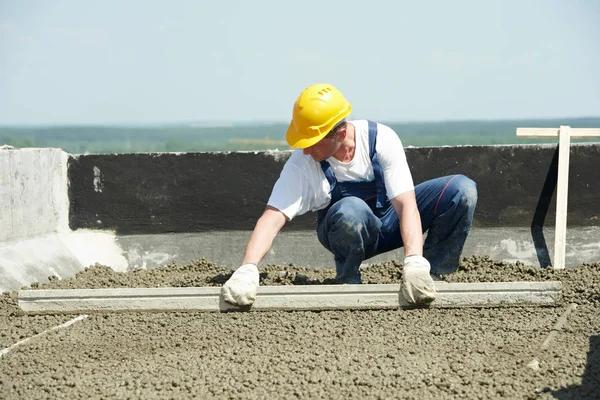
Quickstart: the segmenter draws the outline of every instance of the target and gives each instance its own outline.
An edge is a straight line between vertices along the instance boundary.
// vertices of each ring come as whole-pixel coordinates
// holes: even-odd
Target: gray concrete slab
[[[58,313],[149,310],[154,311],[207,311],[211,312],[245,310],[323,310],[364,309],[386,309],[410,306],[400,293],[400,284],[382,284],[360,285],[351,285],[263,286],[259,288],[256,300],[252,307],[237,307],[224,302],[221,296],[219,287],[173,288],[125,288],[103,289],[60,289],[28,290],[18,291],[18,303],[22,310],[28,313]],[[436,282],[437,297],[430,307],[489,307],[519,305],[551,305],[560,300],[561,282],[526,282],[458,283]]]
[[[186,262],[203,257],[218,264],[236,267],[241,262],[246,243],[250,235],[249,231],[216,231],[207,233],[198,233],[131,235],[117,236],[117,243],[122,249],[130,268],[149,268],[171,262]],[[473,228],[465,245],[463,256],[486,255],[499,261],[518,262],[546,267],[551,264],[554,242],[554,230],[550,228],[542,230],[533,230],[523,227],[507,227],[505,228]],[[332,254],[319,243],[313,231],[283,231],[275,240],[271,249],[264,259],[264,264],[291,264],[315,267],[334,267]],[[566,260],[567,266],[572,266],[600,261],[600,227],[569,227],[567,233],[567,243]],[[366,260],[365,264],[379,263],[390,260],[402,260],[403,254],[400,249]]]

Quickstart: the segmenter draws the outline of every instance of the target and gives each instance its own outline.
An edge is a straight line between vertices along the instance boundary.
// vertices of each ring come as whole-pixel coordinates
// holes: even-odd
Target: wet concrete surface
[[[507,264],[479,257],[463,260],[460,271],[443,278],[450,281],[468,281],[561,280],[564,286],[562,303],[557,307],[356,311],[229,313],[138,313],[96,314],[70,327],[35,339],[0,358],[0,392],[4,398],[322,398],[487,399],[491,398],[530,399],[600,399],[600,262],[561,271],[545,270],[520,264]],[[231,273],[230,269],[201,260],[190,264],[119,273],[102,266],[89,268],[70,280],[53,280],[33,286],[45,288],[197,286],[221,285]],[[13,294],[4,294],[0,299],[0,348],[67,320],[74,316],[20,316]],[[261,285],[331,283],[334,271],[293,266],[270,265],[261,269]],[[363,272],[363,283],[390,283],[400,281],[400,265],[392,261],[367,267]],[[540,346],[571,302],[579,304],[546,350],[540,351]],[[538,358],[540,369],[534,371],[526,366],[534,358]]]

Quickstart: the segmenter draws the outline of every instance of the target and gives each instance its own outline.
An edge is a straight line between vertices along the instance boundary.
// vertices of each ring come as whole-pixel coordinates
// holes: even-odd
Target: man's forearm
[[[259,230],[255,228],[246,247],[243,262],[243,264],[252,263],[257,265],[263,258],[272,245],[273,240],[275,236],[270,233],[269,231]]]
[[[285,216],[280,211],[270,207],[268,207],[259,219],[255,227],[247,244],[243,260],[243,264],[251,263],[258,264],[263,258],[272,245],[274,239],[285,224],[286,220]]]
[[[423,251],[423,237],[420,216],[417,207],[403,207],[400,222],[400,229],[402,238],[404,245],[404,250],[405,256],[414,255],[422,255]]]
[[[417,205],[414,192],[406,192],[392,199],[392,203],[397,213],[399,220],[401,238],[402,238],[405,256],[414,255],[422,255],[423,249],[423,236],[420,216]]]

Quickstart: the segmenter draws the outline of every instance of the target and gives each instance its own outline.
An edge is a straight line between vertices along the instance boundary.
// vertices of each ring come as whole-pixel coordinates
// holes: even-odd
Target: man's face
[[[315,161],[319,162],[325,160],[330,157],[338,151],[343,141],[342,131],[345,131],[345,126],[343,126],[338,128],[334,128],[331,133],[326,136],[321,140],[312,146],[308,147],[303,150],[304,154],[312,157]]]
[[[332,156],[336,152],[339,147],[336,140],[335,136],[331,138],[326,137],[314,145],[307,148],[303,150],[304,154],[309,155],[316,161],[319,162],[324,160]]]

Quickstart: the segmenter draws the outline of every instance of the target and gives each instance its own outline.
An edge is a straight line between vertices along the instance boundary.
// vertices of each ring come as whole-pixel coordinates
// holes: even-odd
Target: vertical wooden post
[[[569,170],[570,140],[570,126],[560,126],[559,135],[559,147],[558,170],[557,188],[556,193],[557,197],[556,210],[555,237],[555,245],[554,252],[553,269],[561,269],[565,268],[566,233],[567,223],[568,186]]]

